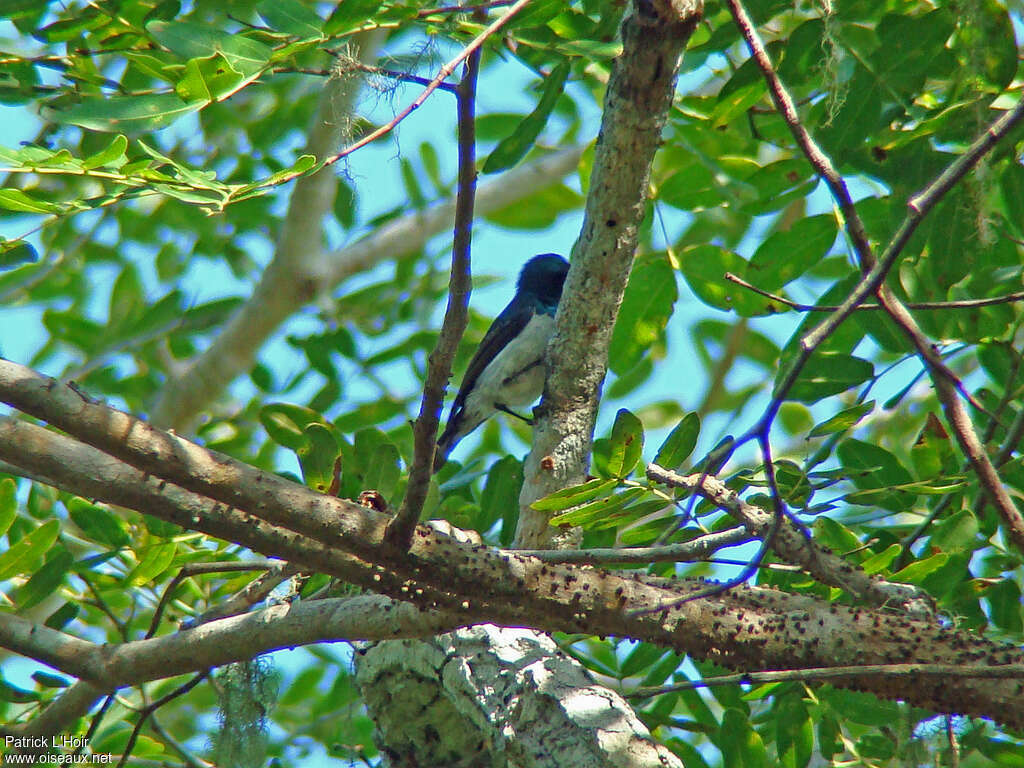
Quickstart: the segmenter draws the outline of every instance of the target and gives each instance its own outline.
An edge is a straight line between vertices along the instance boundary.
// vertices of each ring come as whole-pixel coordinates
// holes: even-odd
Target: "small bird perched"
[[[511,407],[531,404],[541,396],[545,377],[544,356],[547,344],[554,330],[554,318],[569,265],[564,258],[556,254],[543,254],[531,258],[522,268],[513,299],[492,323],[467,368],[458,393],[452,405],[447,425],[438,440],[433,471],[439,470],[456,444],[498,410],[522,418]]]

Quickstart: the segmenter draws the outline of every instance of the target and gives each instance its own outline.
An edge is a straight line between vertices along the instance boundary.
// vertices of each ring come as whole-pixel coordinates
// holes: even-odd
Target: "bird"
[[[527,405],[537,400],[542,393],[545,376],[544,355],[555,324],[554,317],[569,267],[568,260],[557,254],[547,253],[531,257],[522,268],[512,300],[494,320],[469,363],[451,408],[446,426],[438,439],[433,472],[439,471],[458,442],[499,410],[530,422],[512,407]]]

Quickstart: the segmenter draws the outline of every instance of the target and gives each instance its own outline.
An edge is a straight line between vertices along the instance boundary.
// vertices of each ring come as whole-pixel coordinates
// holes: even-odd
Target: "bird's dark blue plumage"
[[[435,463],[435,472],[442,466],[453,447],[464,437],[497,411],[530,404],[540,396],[545,374],[543,360],[546,347],[554,328],[554,318],[569,265],[563,257],[555,254],[542,254],[531,259],[524,265],[518,280],[515,296],[493,322],[469,364],[451,409],[448,422],[438,441]]]

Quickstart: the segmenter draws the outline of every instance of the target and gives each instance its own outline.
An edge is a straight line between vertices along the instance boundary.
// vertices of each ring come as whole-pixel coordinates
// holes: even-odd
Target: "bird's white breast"
[[[494,412],[494,402],[511,407],[527,405],[537,400],[542,393],[545,374],[543,359],[547,344],[554,330],[554,317],[546,314],[535,314],[517,337],[506,345],[490,364],[482,371],[472,391],[466,400],[465,411],[481,419],[486,418]]]

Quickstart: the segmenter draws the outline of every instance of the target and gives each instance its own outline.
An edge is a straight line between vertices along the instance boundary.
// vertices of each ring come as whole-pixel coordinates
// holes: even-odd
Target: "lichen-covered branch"
[[[99,404],[87,402],[71,388],[57,384],[50,389],[50,420],[71,431],[84,443],[12,417],[0,419],[0,460],[47,476],[68,492],[124,506],[342,579],[425,610],[441,612],[440,627],[482,623],[642,639],[740,670],[893,663],[1024,664],[1024,652],[974,634],[874,608],[852,607],[761,588],[743,588],[682,602],[708,586],[699,580],[667,580],[570,564],[558,564],[458,541],[427,526],[417,526],[409,553],[397,553],[383,542],[389,517],[351,502],[316,493],[290,481],[228,459]],[[858,688],[932,709],[988,717],[1018,728],[1024,724],[1024,704],[1017,681],[966,681],[954,689],[933,678],[890,679],[867,676],[848,682]],[[24,402],[43,377],[27,377],[27,385],[12,384],[11,363],[0,367],[0,400]],[[91,682],[97,676],[84,645],[71,661],[52,647],[41,660],[67,667]],[[168,654],[156,656],[164,674],[181,674],[213,663],[196,652],[174,657],[191,660],[187,670],[167,666]],[[23,630],[8,637],[9,646],[34,654]],[[108,686],[112,678],[100,676],[95,682]],[[274,637],[273,622],[266,624],[267,637]],[[652,615],[642,611],[671,604]],[[110,454],[121,449],[124,461]]]

